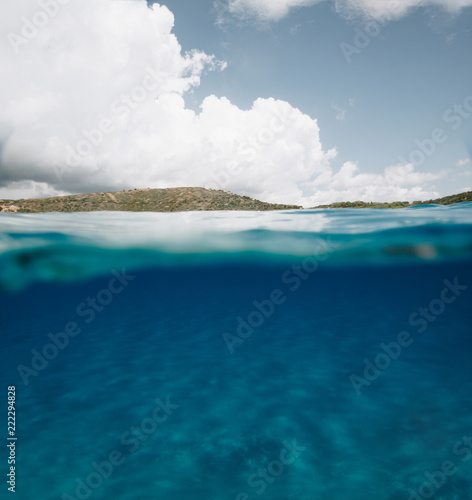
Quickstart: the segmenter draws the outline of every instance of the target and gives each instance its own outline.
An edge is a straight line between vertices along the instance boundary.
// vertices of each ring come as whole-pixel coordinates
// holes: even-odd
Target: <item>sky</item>
[[[404,201],[427,200],[472,189],[472,0],[169,0],[159,3],[131,0],[5,0],[0,18],[0,198],[12,199],[128,189],[197,186],[224,190],[270,202],[310,206],[341,201]]]

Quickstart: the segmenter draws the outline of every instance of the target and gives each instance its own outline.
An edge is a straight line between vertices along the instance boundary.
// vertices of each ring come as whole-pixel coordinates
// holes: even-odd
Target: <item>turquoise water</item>
[[[0,316],[3,387],[16,386],[16,499],[74,499],[383,500],[430,498],[438,500],[472,500],[472,307],[472,203],[447,207],[429,206],[398,210],[328,210],[257,213],[230,212],[174,214],[89,213],[79,214],[0,214]],[[1,469],[7,473],[7,447]]]

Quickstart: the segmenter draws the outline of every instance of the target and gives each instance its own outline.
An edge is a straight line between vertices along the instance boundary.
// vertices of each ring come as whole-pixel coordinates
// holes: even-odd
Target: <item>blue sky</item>
[[[389,0],[170,0],[146,8],[144,1],[82,0],[81,6],[63,5],[29,38],[24,38],[24,19],[38,24],[38,4],[29,0],[20,8],[12,7],[2,26],[4,33],[2,51],[16,81],[3,94],[2,108],[7,110],[0,124],[0,196],[9,198],[101,190],[192,185],[224,189],[266,200],[309,205],[346,200],[411,200],[451,194],[472,189],[472,0],[405,0],[396,11]],[[159,87],[120,115],[110,103],[140,83],[149,65],[160,70]],[[103,117],[111,118],[113,130],[94,133]]]

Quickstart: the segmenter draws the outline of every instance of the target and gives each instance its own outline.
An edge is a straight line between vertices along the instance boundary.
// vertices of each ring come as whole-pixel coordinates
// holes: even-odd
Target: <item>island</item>
[[[286,210],[303,208],[297,205],[281,204],[273,204],[259,201],[247,196],[241,196],[222,190],[215,190],[196,187],[156,189],[145,188],[114,192],[104,192],[85,194],[79,194],[46,198],[11,200],[0,200],[0,211],[6,212],[29,213],[62,212],[122,211],[137,212],[166,212],[230,210],[253,211]]]
[[[286,204],[275,204],[260,201],[247,196],[242,196],[226,191],[209,189],[197,187],[154,189],[148,188],[109,192],[70,195],[46,198],[11,200],[4,199],[0,201],[0,212],[29,213],[62,212],[121,211],[138,212],[172,212],[195,211],[261,211],[303,209],[301,206]],[[427,201],[399,202],[386,203],[382,202],[342,202],[317,206],[312,209],[354,208],[387,208],[391,209],[404,208],[419,205],[433,204],[446,205],[472,201],[472,191]]]

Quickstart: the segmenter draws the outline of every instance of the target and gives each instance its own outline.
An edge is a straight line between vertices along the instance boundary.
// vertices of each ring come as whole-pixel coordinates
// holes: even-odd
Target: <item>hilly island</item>
[[[0,199],[0,212],[34,213],[59,212],[123,211],[140,212],[221,211],[257,211],[302,209],[301,205],[275,204],[259,201],[247,196],[242,196],[221,190],[216,190],[194,187],[184,188],[150,189],[136,189],[124,191],[69,195],[56,197],[13,200]],[[329,205],[322,205],[312,208],[403,208],[411,206],[429,204],[437,204],[446,205],[463,202],[472,201],[472,191],[427,201],[382,203],[378,202],[342,202]]]

